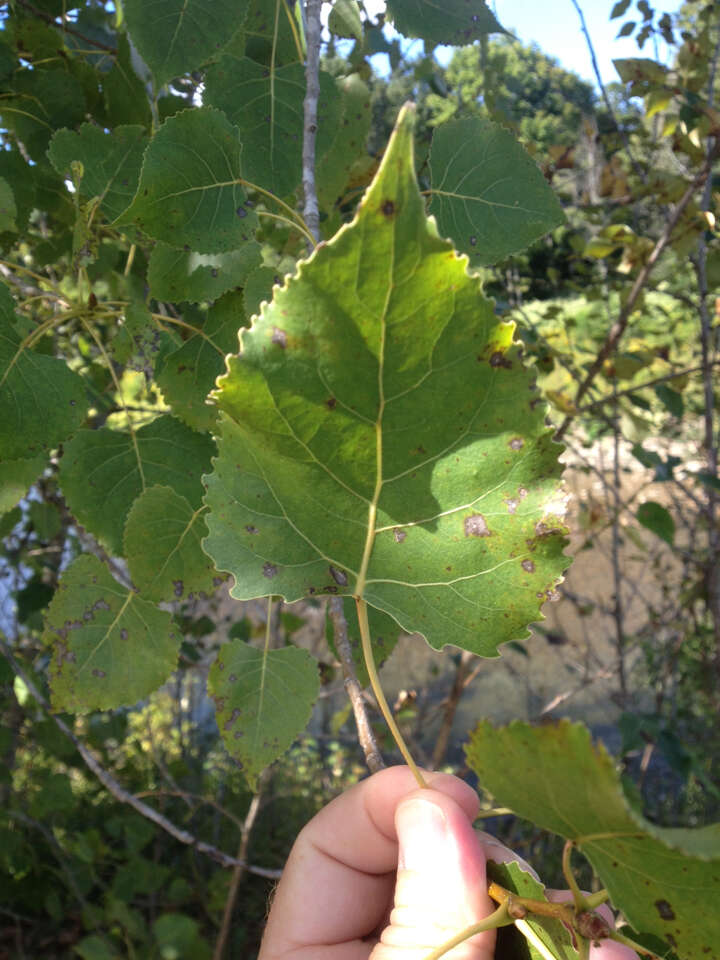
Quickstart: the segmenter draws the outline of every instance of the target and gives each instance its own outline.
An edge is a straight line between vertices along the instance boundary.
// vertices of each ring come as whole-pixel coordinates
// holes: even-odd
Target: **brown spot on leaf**
[[[482,537],[492,536],[486,521],[482,514],[477,513],[465,518],[464,523],[464,528],[465,536]]]
[[[396,543],[402,543],[406,539],[407,535],[405,531],[398,528],[393,529],[393,536]]]
[[[675,914],[669,902],[660,898],[659,900],[655,901],[655,906],[661,919],[668,921],[675,919]]]
[[[503,351],[496,351],[491,354],[489,361],[490,365],[495,368],[502,367],[510,369],[512,368],[512,362],[505,357]]]
[[[173,583],[173,591],[175,596],[179,598],[182,597],[184,590],[184,584],[182,580],[174,580]]]
[[[348,578],[346,573],[330,565],[329,567],[329,571],[331,575],[337,584],[341,586],[347,586],[348,582]]]
[[[106,672],[98,668],[96,668],[92,670],[92,675],[97,678],[103,678],[106,676]]]
[[[522,561],[521,565],[524,570],[530,573],[535,572],[535,565],[533,561],[528,559]]]
[[[259,532],[258,528],[251,524],[249,524],[244,527],[249,534],[254,535],[258,534]]]
[[[285,331],[275,326],[274,325],[271,341],[279,346],[284,350],[287,346],[287,335]]]
[[[328,409],[332,410],[336,407],[337,403],[337,401],[335,397],[331,397],[326,400],[326,405]]]
[[[509,514],[515,514],[519,501],[516,499],[509,499],[505,501]]]
[[[383,204],[381,209],[384,216],[389,217],[393,216],[395,212],[395,206],[393,200],[386,200]]]
[[[276,565],[271,564],[270,562],[266,562],[263,566],[262,570],[263,574],[266,578],[270,579],[274,578],[277,574],[278,570]]]
[[[120,631],[120,639],[124,641],[128,639],[128,633],[127,629],[123,628]]]
[[[524,439],[521,437],[513,437],[509,442],[509,447],[514,450],[519,450],[523,448],[524,444]]]

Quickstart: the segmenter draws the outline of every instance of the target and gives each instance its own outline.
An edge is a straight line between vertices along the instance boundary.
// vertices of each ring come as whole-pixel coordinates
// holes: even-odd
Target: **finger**
[[[398,848],[394,820],[395,811],[401,799],[416,790],[417,785],[408,767],[393,767],[375,774],[332,801],[302,830],[294,845],[275,895],[258,960],[272,960],[282,956],[284,960],[367,960],[372,946],[363,941],[382,921],[392,900],[398,857]],[[452,798],[470,820],[477,814],[478,796],[469,786],[456,778],[443,774],[425,774],[432,789]]]
[[[501,864],[517,863],[523,871],[530,874],[537,882],[541,882],[537,873],[528,862],[521,857],[490,834],[482,831],[476,830],[475,832],[483,848],[486,859]]]
[[[398,806],[396,824],[400,845],[395,901],[389,925],[382,933],[379,943],[371,955],[371,960],[423,960],[431,950],[442,945],[463,930],[487,916],[493,908],[486,891],[485,856],[466,812],[451,797],[433,790],[415,792]],[[494,953],[495,935],[494,931],[469,938],[446,955],[453,960],[490,960]]]

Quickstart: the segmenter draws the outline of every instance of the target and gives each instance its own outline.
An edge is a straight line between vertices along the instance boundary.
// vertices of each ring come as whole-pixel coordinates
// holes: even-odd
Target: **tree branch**
[[[86,43],[101,50],[105,51],[114,56],[118,54],[116,49],[99,41],[93,39],[73,28],[67,25],[64,21],[60,24],[49,14],[39,9],[27,0],[17,0],[20,6],[31,12],[35,16],[43,20],[47,23],[65,33],[71,34]]]
[[[306,92],[304,100],[304,120],[302,162],[303,166],[302,179],[304,198],[304,219],[316,243],[319,242],[319,211],[315,177],[317,119],[319,92],[319,62],[321,39],[321,12],[322,0],[306,0],[306,21],[305,25],[307,50],[306,65]]]
[[[364,753],[367,765],[372,773],[384,768],[385,764],[375,738],[367,713],[365,700],[356,673],[347,632],[347,624],[343,610],[342,598],[330,598],[328,605],[329,615],[333,625],[335,646],[342,665],[345,687],[353,709],[358,733],[358,739]]]
[[[590,388],[605,361],[615,349],[627,326],[635,305],[649,278],[659,258],[671,239],[673,232],[696,191],[707,179],[712,169],[712,165],[718,154],[718,149],[716,145],[703,167],[688,187],[676,206],[661,235],[633,284],[627,299],[578,390],[573,402],[576,408]],[[560,441],[566,432],[575,415],[568,413],[555,435],[555,440]]]
[[[467,651],[462,651],[455,673],[451,690],[445,702],[442,722],[434,746],[431,765],[432,769],[436,770],[442,762],[445,756],[454,720],[461,697],[467,685],[467,679],[471,672],[471,666],[475,656]]]
[[[241,864],[248,872],[270,879],[278,879],[282,871],[250,865],[201,840],[172,822],[123,788],[110,772],[105,769],[93,752],[86,747],[64,722],[61,718],[52,713],[50,705],[46,699],[39,691],[29,676],[16,660],[4,637],[0,634],[0,652],[4,655],[14,672],[24,683],[30,693],[47,715],[51,718],[61,731],[73,744],[87,766],[108,791],[120,802],[128,805],[141,815],[154,823],[182,844],[193,847],[199,852],[211,858],[224,867],[235,867]]]

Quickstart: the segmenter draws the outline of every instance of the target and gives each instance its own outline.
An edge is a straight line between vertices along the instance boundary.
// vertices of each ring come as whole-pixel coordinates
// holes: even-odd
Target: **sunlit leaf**
[[[443,123],[434,133],[430,155],[432,190],[430,212],[436,216],[441,235],[450,237],[457,248],[469,255],[473,263],[485,264],[493,263],[527,246],[536,239],[563,222],[564,216],[557,199],[535,163],[506,129],[483,118],[470,118]]]
[[[205,546],[219,568],[236,576],[233,596],[246,598],[279,593],[289,600],[322,593],[359,595],[394,618],[407,632],[421,632],[435,648],[450,643],[492,656],[501,642],[523,636],[564,569],[558,453],[513,338],[513,325],[498,322],[476,279],[426,218],[412,165],[412,112],[405,110],[374,182],[352,223],[299,267],[241,338],[242,354],[232,358],[215,397],[221,410],[219,455],[208,478],[209,536]]]
[[[720,900],[720,826],[697,829],[662,829],[646,820],[627,803],[614,762],[601,745],[593,747],[587,728],[564,721],[556,726],[533,727],[520,721],[499,729],[484,721],[476,729],[467,748],[468,763],[497,802],[544,828],[574,841],[592,865],[613,900],[637,931],[662,938],[681,957],[713,956],[720,938],[720,913],[714,909],[697,911],[698,897],[710,904]]]
[[[8,460],[0,460],[0,515],[12,509],[25,494],[30,486],[38,477],[46,462],[45,457],[37,457],[30,459]]]
[[[44,641],[53,645],[50,677],[53,705],[58,710],[78,712],[129,705],[148,695],[166,680],[175,666],[180,639],[172,630],[172,621],[169,613],[142,599],[116,581],[102,562],[94,555],[86,554],[77,558],[65,571],[47,613]]]

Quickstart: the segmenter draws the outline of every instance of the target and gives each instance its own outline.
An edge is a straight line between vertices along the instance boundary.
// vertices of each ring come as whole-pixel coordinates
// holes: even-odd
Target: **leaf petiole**
[[[473,936],[479,933],[511,925],[514,921],[508,911],[508,901],[502,904],[488,917],[478,923],[466,928],[458,934],[435,949],[424,958],[424,960],[438,960],[456,946]]]

